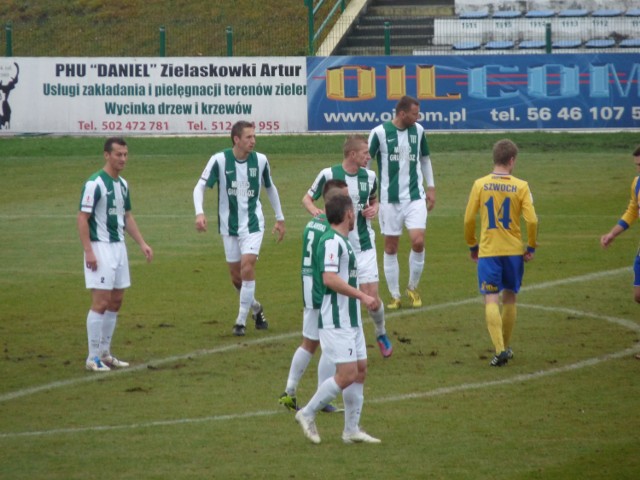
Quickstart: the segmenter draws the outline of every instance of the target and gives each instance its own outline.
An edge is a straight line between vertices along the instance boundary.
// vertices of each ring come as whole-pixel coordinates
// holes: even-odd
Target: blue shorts
[[[508,256],[484,257],[478,258],[478,280],[479,290],[481,294],[496,294],[505,289],[518,293],[521,285],[524,272],[524,259],[522,255]]]
[[[639,252],[635,259],[634,266],[634,275],[635,273],[634,286],[636,287],[640,287],[640,252]]]

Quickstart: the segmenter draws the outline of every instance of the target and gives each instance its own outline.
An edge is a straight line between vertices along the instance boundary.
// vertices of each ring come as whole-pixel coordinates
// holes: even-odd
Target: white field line
[[[624,350],[585,360],[569,365],[516,376],[496,381],[469,383],[427,391],[393,396],[368,399],[367,403],[386,403],[412,399],[429,398],[458,392],[511,384],[590,367],[606,361],[632,355],[640,351],[640,344]],[[51,389],[95,380],[121,374],[143,370],[152,366],[233,350],[243,346],[252,345],[290,338],[299,335],[299,331],[286,334],[273,336],[207,350],[200,350],[187,354],[174,356],[125,369],[103,374],[61,381],[8,393],[0,396],[0,401],[6,401]],[[259,417],[281,413],[282,409],[266,411],[249,412],[242,414],[219,415],[190,419],[179,419],[122,425],[85,427],[9,433],[0,433],[0,439],[7,438],[28,437],[71,433],[96,432],[188,424]],[[557,312],[603,320],[640,333],[640,325],[629,320],[605,315],[600,315],[567,308],[525,304],[520,303],[519,307],[536,309],[552,312]],[[617,274],[628,269],[623,268],[579,276],[530,286],[530,290],[545,288],[591,280]],[[412,310],[413,313],[460,305],[475,302],[477,298],[456,301]],[[387,316],[398,316],[406,312],[401,311]]]

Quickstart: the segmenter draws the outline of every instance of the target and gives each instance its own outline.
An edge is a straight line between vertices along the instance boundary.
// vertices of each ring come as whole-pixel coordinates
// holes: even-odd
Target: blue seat
[[[586,48],[611,48],[615,46],[615,41],[612,39],[592,39],[588,41],[587,41],[585,45]]]
[[[552,47],[555,48],[566,48],[564,49],[578,48],[582,45],[582,41],[580,40],[557,40],[552,43]]]
[[[537,49],[544,48],[546,45],[545,41],[533,40],[526,40],[520,42],[519,47],[521,49]]]
[[[491,41],[486,43],[485,45],[485,49],[493,50],[510,49],[514,48],[514,44],[515,45],[513,41],[502,40],[500,41]]]
[[[588,15],[589,11],[585,9],[567,9],[559,12],[558,16],[561,17],[585,17]]]
[[[625,16],[634,17],[640,17],[640,9],[636,9],[630,9],[626,11]]]
[[[619,45],[622,48],[640,48],[640,38],[632,38],[630,39],[626,39],[621,41]]]
[[[489,14],[488,15],[488,11],[473,11],[469,12],[464,12],[459,14],[457,18],[464,19],[481,19],[488,18]]]
[[[493,14],[492,18],[501,19],[507,19],[518,18],[522,16],[522,12],[518,11],[510,10],[506,10],[504,11],[498,11]]]
[[[476,50],[480,49],[482,43],[469,41],[467,42],[460,42],[453,44],[452,48],[455,50]]]
[[[525,15],[526,18],[547,18],[554,17],[556,13],[552,10],[530,10],[532,11],[528,11]]]
[[[600,9],[592,12],[592,17],[614,17],[621,16],[623,12],[621,10],[615,9]]]

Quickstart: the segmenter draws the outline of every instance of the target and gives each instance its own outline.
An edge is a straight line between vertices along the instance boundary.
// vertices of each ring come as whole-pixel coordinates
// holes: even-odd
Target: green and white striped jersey
[[[83,187],[79,207],[80,211],[91,214],[89,219],[90,241],[119,242],[124,241],[125,215],[127,211],[131,210],[131,204],[127,182],[121,177],[114,179],[102,169],[89,178]]]
[[[349,240],[356,252],[365,251],[375,247],[375,235],[371,225],[370,219],[365,218],[362,214],[362,210],[369,205],[369,199],[377,194],[377,181],[375,172],[360,167],[356,174],[350,174],[345,171],[341,164],[332,167],[323,169],[318,175],[307,193],[314,201],[320,199],[325,184],[328,180],[335,179],[343,180],[347,183],[349,194],[353,202],[356,215],[356,224],[353,230],[349,234]]]
[[[403,130],[398,129],[392,122],[388,121],[374,128],[371,132],[369,138],[369,151],[371,158],[377,161],[380,184],[380,203],[396,203],[424,199],[425,195],[420,161],[422,157],[429,156],[429,149],[424,129],[419,123]]]
[[[261,185],[271,189],[273,184],[267,157],[261,153],[251,152],[245,161],[237,161],[231,148],[212,155],[208,162],[201,177],[209,188],[213,188],[218,183],[218,229],[221,234],[235,236],[264,231],[264,217],[260,199]]]
[[[312,301],[313,308],[318,309],[321,307],[323,291],[322,290],[323,285],[320,270],[317,266],[318,261],[316,253],[322,236],[331,228],[324,214],[320,214],[308,222],[304,230],[302,238],[303,242],[301,269],[301,275],[311,277]],[[303,298],[305,293],[303,290]]]
[[[318,246],[317,259],[321,277],[324,272],[332,272],[336,273],[351,286],[357,289],[358,287],[356,254],[348,239],[331,228],[322,237]],[[347,328],[361,326],[361,309],[359,300],[335,292],[322,284],[323,295],[319,318],[319,328]]]

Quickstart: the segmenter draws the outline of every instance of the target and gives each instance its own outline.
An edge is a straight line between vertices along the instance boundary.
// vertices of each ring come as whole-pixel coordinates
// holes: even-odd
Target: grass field
[[[85,371],[87,293],[84,287],[81,249],[75,226],[80,190],[87,177],[102,166],[102,138],[0,138],[0,445],[0,479],[187,479],[268,478],[309,479],[573,479],[636,478],[640,468],[637,444],[640,431],[640,362],[632,357],[640,350],[640,307],[632,301],[632,263],[639,239],[637,224],[604,251],[598,238],[612,227],[628,204],[629,186],[635,172],[630,153],[638,140],[637,133],[549,134],[513,134],[521,149],[515,175],[529,180],[540,220],[540,245],[534,261],[527,266],[513,342],[516,357],[505,369],[490,368],[491,346],[476,285],[475,270],[462,236],[462,218],[472,180],[490,171],[490,148],[499,135],[435,135],[430,138],[438,196],[427,230],[427,260],[420,289],[425,307],[387,314],[387,327],[396,350],[391,358],[383,361],[373,340],[373,327],[366,318],[369,362],[362,425],[383,444],[347,446],[341,443],[342,415],[320,415],[317,423],[324,443],[315,447],[306,441],[292,416],[276,403],[285,385],[291,356],[300,341],[301,305],[299,281],[300,235],[308,217],[299,201],[320,168],[339,162],[342,136],[259,137],[257,149],[268,154],[286,215],[287,236],[281,245],[266,235],[257,271],[257,297],[263,302],[271,328],[265,332],[249,329],[241,340],[230,334],[237,310],[237,295],[229,283],[221,242],[215,231],[215,193],[209,193],[206,204],[211,228],[207,234],[195,234],[191,191],[210,154],[228,144],[227,138],[129,138],[130,160],[124,175],[131,185],[133,209],[143,234],[156,253],[153,263],[147,265],[134,242],[129,242],[133,287],[127,292],[114,341],[114,354],[133,363],[127,370],[96,375]],[[300,385],[299,397],[304,403],[315,390],[315,361]],[[401,241],[402,284],[406,284],[407,238]],[[271,228],[273,216],[267,200],[264,209]],[[380,284],[383,300],[389,300],[384,281]]]

